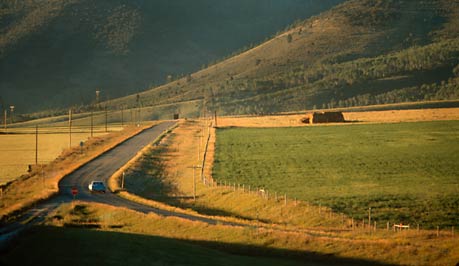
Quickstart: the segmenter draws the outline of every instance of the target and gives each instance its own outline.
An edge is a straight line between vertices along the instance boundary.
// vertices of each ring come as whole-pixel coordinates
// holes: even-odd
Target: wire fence
[[[211,131],[212,123],[210,123],[206,139],[201,170],[201,181],[206,187],[222,188],[228,191],[245,193],[256,196],[264,200],[272,202],[274,204],[278,204],[279,208],[288,206],[293,207],[302,207],[315,210],[317,215],[323,219],[329,219],[335,221],[341,219],[341,226],[340,230],[343,230],[373,233],[380,231],[399,233],[409,233],[433,235],[439,237],[457,237],[455,226],[447,227],[442,227],[438,226],[433,230],[423,230],[421,224],[405,224],[401,223],[372,220],[371,213],[371,209],[365,210],[364,217],[368,214],[368,218],[356,219],[353,217],[349,217],[342,213],[334,213],[331,208],[319,205],[313,205],[307,202],[301,201],[294,197],[288,197],[288,193],[282,193],[275,191],[271,191],[263,187],[254,186],[226,181],[217,181],[213,179],[211,175],[207,176],[204,175],[205,171],[207,154],[209,151],[209,143],[211,139]]]

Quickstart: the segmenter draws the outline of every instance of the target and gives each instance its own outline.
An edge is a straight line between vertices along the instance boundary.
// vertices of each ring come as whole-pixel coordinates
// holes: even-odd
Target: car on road
[[[91,181],[88,187],[91,192],[97,192],[104,193],[106,192],[106,188],[103,182],[101,181]]]

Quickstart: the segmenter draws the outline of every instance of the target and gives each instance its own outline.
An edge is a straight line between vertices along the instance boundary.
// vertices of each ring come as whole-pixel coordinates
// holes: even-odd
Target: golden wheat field
[[[27,173],[28,165],[34,165],[36,153],[36,135],[29,130],[21,130],[15,129],[15,133],[20,132],[19,134],[0,134],[0,185],[15,179]],[[40,129],[38,136],[38,164],[46,164],[53,160],[61,154],[64,149],[69,148],[70,144],[70,136],[68,132],[52,133],[52,130],[48,129],[45,131]],[[90,136],[90,132],[74,132],[71,138],[72,146],[78,146],[81,142],[85,142]],[[98,136],[106,134],[105,132],[94,132],[93,136]],[[110,128],[110,131],[119,130],[116,128]]]
[[[459,108],[443,108],[441,109],[427,109],[405,110],[372,111],[354,112],[343,112],[346,121],[361,123],[391,123],[408,122],[431,121],[459,120]],[[292,115],[257,116],[223,117],[217,119],[217,127],[285,127],[308,126],[300,121],[305,117],[305,114],[294,114]]]

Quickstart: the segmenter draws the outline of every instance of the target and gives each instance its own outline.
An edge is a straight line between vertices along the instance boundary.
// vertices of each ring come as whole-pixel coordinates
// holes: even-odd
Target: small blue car
[[[92,181],[89,185],[88,187],[91,192],[97,192],[104,193],[106,192],[106,188],[103,182],[101,181]]]

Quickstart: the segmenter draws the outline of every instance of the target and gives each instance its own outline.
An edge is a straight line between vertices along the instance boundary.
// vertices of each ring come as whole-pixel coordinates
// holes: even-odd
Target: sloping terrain
[[[140,106],[158,106],[157,111],[174,111],[188,115],[196,115],[204,110],[217,111],[222,114],[254,114],[320,108],[341,107],[414,101],[458,99],[459,93],[458,85],[459,69],[459,2],[446,0],[410,1],[390,1],[350,0],[320,15],[297,23],[268,41],[186,77],[138,94],[115,100],[108,103],[114,108],[121,105],[131,107]],[[183,110],[182,106],[191,102],[196,103],[193,111]]]
[[[0,2],[0,104],[15,104],[17,113],[89,104],[95,101],[95,90],[101,90],[100,100],[105,100],[130,94],[165,82],[183,74],[194,72],[201,67],[251,43],[257,43],[298,19],[304,19],[327,9],[344,0],[308,1],[286,0],[257,0],[217,1],[205,0],[187,1],[99,0],[52,0],[46,1],[24,0],[5,0]]]

